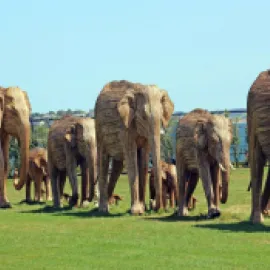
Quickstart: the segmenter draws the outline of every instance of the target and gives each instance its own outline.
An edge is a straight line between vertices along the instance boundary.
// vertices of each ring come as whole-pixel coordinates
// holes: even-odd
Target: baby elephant
[[[161,161],[161,165],[162,173],[161,172],[162,180],[162,198],[164,207],[167,208],[167,199],[169,196],[170,203],[170,207],[173,208],[175,207],[175,203],[178,199],[177,178],[175,165],[166,163],[167,162]],[[155,191],[154,174],[154,168],[152,168],[150,172],[149,179],[150,202],[150,209],[154,208]]]
[[[163,161],[161,161],[162,175],[162,194],[163,202],[165,209],[167,206],[167,198],[169,198],[170,202],[170,207],[173,208],[175,207],[175,202],[177,202],[179,197],[178,190],[176,166],[174,164],[170,164]],[[154,206],[155,191],[154,180],[154,171],[152,167],[149,178],[150,198],[150,208],[152,209]],[[191,210],[196,208],[196,204],[197,200],[194,196],[191,196],[191,197],[188,204],[188,209]],[[188,185],[191,184],[187,176],[186,183],[186,187],[185,187],[187,190]]]
[[[31,186],[32,180],[34,183],[35,190],[34,201],[41,202],[43,199],[43,194],[45,193],[46,195],[46,200],[51,202],[52,198],[51,193],[51,188],[50,181],[48,175],[47,151],[45,148],[41,148],[37,147],[32,149],[31,149],[29,153],[29,170],[26,182],[26,202],[31,202]],[[18,171],[15,170],[14,177],[15,184],[18,180]],[[45,191],[41,188],[43,183],[45,184]]]

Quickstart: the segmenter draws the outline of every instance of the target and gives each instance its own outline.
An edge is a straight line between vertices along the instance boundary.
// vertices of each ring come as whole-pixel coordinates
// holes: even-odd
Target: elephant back
[[[139,89],[143,85],[123,80],[118,81],[114,81],[110,82],[104,86],[97,98],[94,109],[95,115],[96,127],[97,141],[105,144],[108,152],[113,156],[118,156],[122,151],[122,147],[121,142],[120,133],[122,129],[122,121],[118,112],[117,107],[118,103],[124,96],[129,89],[133,89],[134,90]]]

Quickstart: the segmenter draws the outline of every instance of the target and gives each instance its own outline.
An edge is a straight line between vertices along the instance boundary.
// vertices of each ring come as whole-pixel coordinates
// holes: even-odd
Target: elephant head
[[[1,89],[0,102],[0,109],[3,116],[3,120],[1,125],[1,129],[3,129],[3,132],[16,138],[17,138],[20,148],[21,165],[20,172],[20,180],[14,182],[14,185],[17,190],[21,189],[26,181],[29,165],[29,155],[30,133],[30,123],[29,119],[31,111],[31,108],[27,93],[23,91],[17,87],[10,87]]]
[[[222,190],[221,203],[226,203],[228,196],[228,187],[230,171],[232,167],[230,160],[230,148],[232,140],[232,125],[231,120],[224,116],[218,115],[212,115],[212,117],[205,122],[198,122],[195,131],[195,139],[199,151],[203,151],[208,152],[211,157],[217,162],[221,171],[222,177]]]
[[[97,156],[96,142],[95,127],[95,120],[91,118],[81,118],[76,123],[71,125],[67,131],[65,137],[66,143],[70,144],[71,148],[75,151],[75,154],[78,154],[85,159],[89,169],[90,183],[90,202],[94,196],[94,185],[96,184],[97,174],[97,168],[96,164]]]
[[[160,155],[160,136],[161,130],[167,126],[172,114],[174,110],[174,105],[168,95],[167,91],[159,89],[156,85],[146,85],[144,86],[135,84],[134,88],[126,91],[126,93],[117,106],[120,116],[126,129],[134,130],[134,136],[137,141],[137,144],[143,143],[145,138],[149,142],[152,155],[152,159],[154,170],[155,179],[157,196],[160,196],[161,192],[161,178]]]
[[[45,156],[40,156],[33,159],[32,161],[36,168],[38,168],[43,172],[41,173],[45,176],[48,176],[48,168],[47,155]]]

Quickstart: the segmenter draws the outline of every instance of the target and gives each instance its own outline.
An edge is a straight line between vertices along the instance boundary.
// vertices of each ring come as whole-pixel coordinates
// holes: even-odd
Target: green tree
[[[238,127],[239,119],[240,118],[236,117],[233,122],[233,137],[231,146],[232,152],[237,169],[239,166],[239,161],[240,149],[240,145],[239,128]]]
[[[8,176],[11,177],[13,176],[14,170],[15,168],[19,168],[20,162],[19,146],[18,143],[17,139],[16,139],[13,137],[10,138],[9,151],[9,172]]]
[[[49,128],[44,124],[45,125],[34,126],[33,131],[32,129],[31,143],[30,148],[38,147],[42,147],[47,148],[47,138],[49,130]]]
[[[177,118],[174,117],[173,116],[169,122],[168,127],[164,130],[164,134],[161,134],[161,159],[169,163],[174,154],[173,139],[172,135],[176,133],[173,131],[177,128],[176,127],[178,121]]]
[[[228,118],[230,117],[230,114],[228,110],[226,108],[224,111],[224,116]]]

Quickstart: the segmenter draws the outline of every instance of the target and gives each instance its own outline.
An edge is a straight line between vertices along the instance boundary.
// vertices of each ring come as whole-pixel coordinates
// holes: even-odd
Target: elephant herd
[[[230,171],[233,167],[230,161],[230,146],[232,142],[232,122],[223,115],[214,115],[203,109],[194,109],[179,120],[176,133],[176,164],[168,164],[161,160],[160,150],[161,146],[161,131],[166,128],[174,110],[174,105],[167,92],[155,85],[148,85],[121,80],[111,82],[105,85],[97,97],[94,110],[95,118],[67,116],[55,121],[50,128],[48,136],[48,149],[39,148],[29,149],[31,130],[29,119],[31,112],[31,106],[26,92],[17,87],[0,88],[0,147],[0,208],[9,208],[11,205],[7,197],[6,183],[8,172],[9,136],[17,137],[20,146],[21,166],[18,175],[14,177],[14,188],[20,190],[26,183],[26,201],[31,200],[30,188],[32,179],[35,185],[35,200],[40,201],[44,192],[47,200],[52,200],[55,208],[61,207],[62,201],[67,195],[63,192],[66,179],[68,175],[72,192],[68,199],[71,206],[77,205],[79,198],[82,207],[94,200],[100,212],[108,213],[110,203],[121,200],[121,196],[115,195],[114,190],[125,163],[128,175],[130,190],[130,210],[132,214],[142,214],[146,209],[146,187],[149,176],[150,207],[156,211],[167,207],[167,195],[170,200],[170,207],[174,208],[176,203],[178,216],[188,216],[188,210],[195,206],[196,200],[193,194],[199,179],[201,178],[206,199],[209,219],[220,215],[219,203],[226,203],[228,198]],[[261,223],[270,195],[270,174],[269,170],[263,194],[262,189],[263,168],[266,162],[270,160],[270,69],[260,73],[250,88],[247,99],[247,115],[249,158],[252,194],[251,213],[251,222]],[[81,172],[81,191],[79,196],[76,168],[79,164]],[[153,167],[148,177],[149,153],[151,153]],[[41,187],[45,183],[45,192]]]

